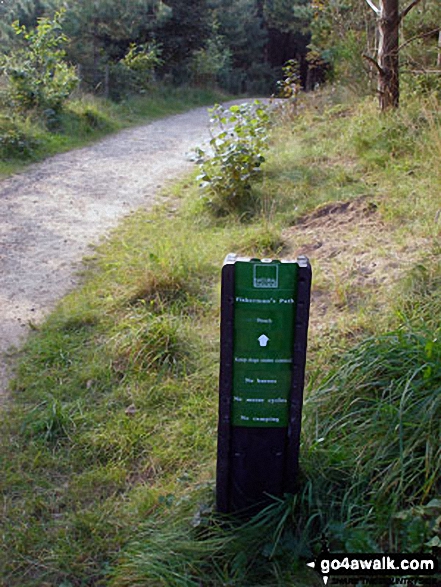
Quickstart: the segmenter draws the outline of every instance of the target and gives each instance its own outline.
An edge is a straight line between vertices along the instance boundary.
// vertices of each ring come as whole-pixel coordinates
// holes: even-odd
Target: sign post
[[[247,259],[228,254],[222,270],[220,387],[219,408],[217,474],[217,510],[223,513],[254,511],[265,504],[270,497],[294,492],[297,476],[304,380],[311,280],[311,268],[306,256],[293,261]]]

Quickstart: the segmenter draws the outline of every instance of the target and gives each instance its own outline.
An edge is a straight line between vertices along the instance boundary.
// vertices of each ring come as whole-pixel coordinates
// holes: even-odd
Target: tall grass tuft
[[[368,338],[350,350],[342,359],[340,365],[308,399],[306,405],[307,420],[306,449],[312,457],[322,460],[321,475],[340,477],[344,482],[340,490],[341,505],[351,503],[353,510],[358,509],[358,519],[348,510],[345,517],[350,524],[377,524],[376,539],[380,544],[393,523],[391,513],[427,503],[438,496],[441,489],[441,345],[441,328],[419,330],[409,327]]]
[[[121,562],[111,581],[111,587],[131,587],[145,585],[166,585],[170,587],[219,587],[227,585],[244,587],[304,585],[314,585],[314,579],[306,573],[303,581],[297,562],[300,553],[311,557],[311,551],[300,552],[300,548],[306,546],[299,537],[298,498],[291,496],[284,499],[277,499],[246,523],[218,517],[203,505],[196,509],[194,501],[187,503],[181,501],[164,516],[164,512],[143,524],[137,537],[124,552]]]

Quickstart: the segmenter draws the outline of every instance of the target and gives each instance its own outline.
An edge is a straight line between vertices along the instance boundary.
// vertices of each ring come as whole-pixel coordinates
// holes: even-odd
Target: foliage
[[[170,78],[177,84],[187,83],[191,72],[191,63],[194,53],[206,47],[208,40],[214,32],[211,5],[208,0],[193,0],[190,9],[187,1],[181,0],[169,0],[165,3],[169,10],[167,18],[162,20],[154,29],[154,37],[160,41],[163,50],[162,55],[164,63],[159,73]]]
[[[282,79],[277,82],[277,91],[275,97],[283,99],[282,104],[278,104],[278,109],[280,114],[285,122],[288,122],[289,118],[298,114],[299,96],[301,88],[301,82],[299,72],[299,65],[297,61],[293,60],[289,60],[284,66]]]
[[[258,3],[254,0],[223,0],[218,2],[215,11],[215,32],[222,37],[223,44],[230,53],[230,67],[228,71],[221,72],[220,81],[227,90],[237,94],[245,92],[256,95],[268,92],[276,76],[269,63],[266,54],[269,37],[269,33]]]
[[[375,46],[375,21],[372,11],[368,8],[367,3],[350,0],[346,1],[340,0],[334,2],[317,0],[313,3],[315,14],[311,22],[312,39],[309,49],[332,66],[329,74],[331,78],[351,87],[359,96],[367,93],[371,87],[372,77],[377,73],[368,67],[368,62],[362,58],[362,53],[373,54]]]
[[[299,64],[294,60],[290,60],[283,66],[283,78],[277,84],[277,97],[286,99],[296,101],[300,89]]]
[[[62,20],[64,11],[56,12],[52,20],[48,18],[39,19],[37,27],[28,31],[24,25],[20,26],[17,21],[13,25],[16,35],[22,37],[25,42],[24,46],[3,57],[1,61],[1,71],[6,75],[9,82],[9,97],[14,106],[19,110],[39,109],[40,111],[49,109],[57,112],[61,110],[65,102],[78,83],[78,79],[74,68],[63,61],[66,53],[64,47],[67,42],[67,38],[62,32]]]
[[[161,63],[156,64],[158,79],[165,78],[179,84],[194,78],[197,84],[214,81],[231,93],[271,94],[283,64],[292,59],[299,61],[302,86],[309,90],[314,88],[316,82],[322,83],[325,69],[335,79],[350,85],[357,94],[373,93],[378,70],[373,64],[377,49],[375,13],[361,0],[239,0],[197,0],[190,11],[185,0],[130,0],[123,3],[112,0],[68,0],[62,4],[66,10],[62,31],[70,37],[70,44],[65,47],[69,61],[80,67],[83,88],[121,99],[124,93],[122,89],[127,82],[142,92],[146,88],[131,79],[131,71],[120,66],[132,45],[141,48],[157,43],[161,46]],[[401,65],[407,87],[416,92],[439,91],[439,55],[438,40],[440,5],[437,0],[425,0],[406,16],[402,24]],[[0,32],[3,52],[14,51],[14,33],[11,23],[18,20],[29,31],[60,5],[59,0],[5,0],[0,6]],[[109,81],[108,68],[110,68],[110,92],[106,85]],[[372,60],[364,59],[363,54],[370,56]]]
[[[136,74],[121,62],[130,51],[133,44],[141,50],[134,49],[132,56],[139,55],[138,63],[143,52],[150,62],[154,55],[149,53],[149,47],[156,47],[154,30],[168,18],[170,12],[165,4],[156,0],[128,0],[122,3],[111,0],[96,0],[92,2],[84,0],[67,1],[64,28],[71,41],[67,49],[69,59],[79,66],[82,90],[119,99],[137,90],[144,92],[144,85],[139,86]],[[154,48],[155,57],[159,56]]]
[[[263,5],[263,10],[267,21],[271,27],[277,28],[294,32],[308,32],[311,19],[313,15],[313,8],[308,0],[277,0],[264,0]]]
[[[40,144],[40,140],[36,129],[32,129],[29,121],[24,122],[12,116],[0,116],[0,158],[4,160],[17,158],[26,159],[33,159],[37,153]]]
[[[196,85],[216,84],[218,80],[227,75],[231,68],[231,59],[232,55],[231,50],[225,47],[222,37],[218,35],[208,39],[206,46],[196,51],[193,55],[191,63],[191,67]]]
[[[233,212],[241,214],[253,212],[251,192],[252,183],[260,174],[260,167],[265,160],[264,153],[268,146],[268,134],[270,119],[267,108],[258,101],[253,104],[233,105],[227,111],[220,105],[211,110],[212,138],[210,142],[212,153],[198,148],[199,164],[201,173],[198,177],[204,196],[205,203],[216,216],[222,216]]]
[[[142,75],[148,75],[152,73],[157,66],[161,64],[160,54],[161,52],[159,47],[154,44],[138,46],[135,44],[131,44],[128,52],[122,61],[131,70],[138,72]]]
[[[306,46],[309,41],[309,26],[311,11],[306,0],[297,0],[292,8],[287,1],[237,0],[193,0],[190,11],[185,0],[128,0],[124,3],[113,0],[67,0],[62,3],[58,0],[5,0],[0,6],[0,14],[5,19],[0,25],[0,33],[4,38],[2,50],[6,52],[13,46],[13,30],[11,24],[15,20],[30,30],[37,25],[37,19],[46,17],[62,4],[66,11],[62,30],[71,40],[66,48],[68,60],[78,66],[82,89],[118,99],[124,98],[123,88],[127,82],[137,89],[128,71],[121,63],[131,46],[144,47],[157,43],[161,46],[161,64],[157,64],[157,76],[177,84],[186,83],[194,78],[196,83],[208,84],[213,80],[229,92],[258,95],[272,92],[282,64],[290,58],[302,59],[302,83],[306,81]],[[139,91],[145,91],[144,87],[138,84]]]
[[[0,4],[0,45],[6,54],[14,45],[15,33],[12,24],[15,20],[28,29],[33,28],[38,24],[38,18],[43,17],[47,14],[55,11],[55,7],[56,1],[50,0],[4,0]]]
[[[145,92],[151,85],[154,79],[155,71],[162,63],[160,47],[155,43],[151,43],[138,46],[133,42],[129,48],[128,52],[118,64],[120,67],[124,68],[130,72],[130,82],[126,88],[126,94],[128,89],[134,92]],[[120,70],[117,77],[124,77]]]
[[[416,506],[400,512],[393,516],[393,527],[403,552],[422,552],[431,550],[436,553],[441,547],[441,499],[432,499],[425,505]]]
[[[439,32],[439,24],[441,17],[441,4],[432,0],[427,0],[411,11],[403,22],[402,35],[403,39],[401,55],[403,86],[407,92],[419,95],[429,95],[435,91],[439,98],[441,94],[441,76],[440,72],[441,60],[441,50]]]
[[[368,8],[368,3],[356,0],[314,0],[315,15],[311,23],[312,39],[310,48],[320,55],[332,65],[332,73],[339,82],[350,85],[359,96],[375,91],[375,82],[378,72],[375,62],[378,49],[378,40],[376,32],[376,20],[374,12]],[[439,22],[441,6],[437,0],[426,0],[415,7],[402,21],[400,33],[402,38],[400,44],[400,73],[406,80],[405,89],[428,93],[439,88]],[[400,2],[400,9],[405,8],[405,2]]]

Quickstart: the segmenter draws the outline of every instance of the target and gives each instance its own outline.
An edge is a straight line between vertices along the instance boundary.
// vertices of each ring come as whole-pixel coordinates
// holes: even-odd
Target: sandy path
[[[20,345],[27,335],[30,323],[38,323],[53,307],[57,301],[78,283],[76,272],[90,244],[96,243],[122,217],[134,209],[152,206],[159,189],[167,182],[192,169],[191,150],[208,138],[208,115],[205,107],[160,120],[141,127],[124,131],[105,139],[95,145],[56,156],[33,166],[23,173],[0,182],[0,397],[6,393],[10,370],[6,353],[10,347]]]

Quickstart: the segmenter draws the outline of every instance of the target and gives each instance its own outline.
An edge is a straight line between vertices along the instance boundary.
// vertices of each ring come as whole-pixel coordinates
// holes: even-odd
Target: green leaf
[[[425,545],[432,548],[435,547],[441,547],[441,539],[439,536],[435,536],[429,541],[425,543]]]

